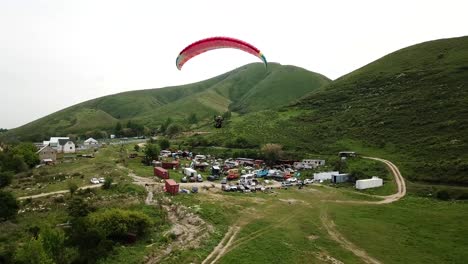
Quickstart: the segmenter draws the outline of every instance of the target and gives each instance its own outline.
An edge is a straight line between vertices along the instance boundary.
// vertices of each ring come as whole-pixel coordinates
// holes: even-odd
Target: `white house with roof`
[[[58,150],[57,148],[58,153],[75,153],[76,151],[76,146],[74,142],[69,139],[59,139],[58,142]]]
[[[49,145],[51,147],[59,151],[60,147],[59,140],[70,140],[70,138],[68,137],[51,137],[49,141],[44,141],[43,144],[45,146]]]
[[[99,147],[99,143],[96,139],[92,138],[87,138],[89,139],[85,140],[83,145],[87,148],[92,147]]]

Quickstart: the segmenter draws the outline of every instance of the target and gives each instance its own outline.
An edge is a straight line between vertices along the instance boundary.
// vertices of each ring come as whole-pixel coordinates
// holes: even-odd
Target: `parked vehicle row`
[[[106,180],[102,177],[100,178],[93,178],[89,181],[93,184],[98,184],[106,182],[104,181]]]

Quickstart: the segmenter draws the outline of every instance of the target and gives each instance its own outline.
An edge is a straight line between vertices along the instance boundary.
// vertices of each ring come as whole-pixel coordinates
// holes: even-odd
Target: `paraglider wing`
[[[250,44],[246,42],[237,39],[226,37],[213,37],[211,38],[203,39],[193,43],[188,46],[182,50],[176,60],[176,67],[180,70],[185,63],[192,58],[200,54],[211,50],[223,48],[233,48],[238,49],[251,54],[257,57],[262,60],[266,67],[267,63],[265,56],[257,48]]]

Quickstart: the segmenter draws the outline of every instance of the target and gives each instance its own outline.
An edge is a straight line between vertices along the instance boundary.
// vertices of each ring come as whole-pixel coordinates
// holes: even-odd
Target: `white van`
[[[193,177],[191,176],[196,177],[197,175],[197,171],[191,168],[184,168],[184,175],[188,176],[189,177]]]
[[[240,182],[242,183],[251,182],[255,177],[255,175],[253,174],[247,174],[240,176]]]
[[[160,155],[164,157],[168,157],[171,156],[171,151],[167,150],[161,150],[160,153]]]

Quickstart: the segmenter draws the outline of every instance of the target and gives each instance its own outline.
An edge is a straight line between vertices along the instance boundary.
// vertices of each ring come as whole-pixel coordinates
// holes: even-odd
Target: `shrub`
[[[81,198],[75,197],[70,202],[67,208],[67,209],[69,216],[76,218],[80,217],[84,217],[88,215],[92,210],[92,206],[91,208],[88,203]]]
[[[11,182],[13,178],[13,173],[9,172],[0,172],[0,188],[2,188],[8,186]]]
[[[9,219],[13,218],[16,214],[18,209],[19,209],[18,203],[16,199],[11,192],[0,191],[0,221]]]
[[[102,186],[103,189],[110,189],[112,186],[113,178],[109,177],[106,177],[104,182]]]
[[[77,184],[73,182],[69,182],[68,184],[68,188],[70,192],[70,193],[73,197],[74,193],[78,190],[78,188]]]
[[[138,235],[142,235],[152,224],[151,219],[144,213],[126,210],[118,209],[111,209],[101,212],[97,212],[89,215],[89,220],[91,225],[96,227],[103,232],[104,236],[110,239],[121,239],[125,237],[128,233],[134,233]]]

